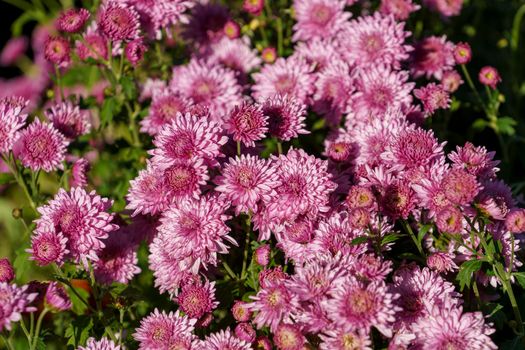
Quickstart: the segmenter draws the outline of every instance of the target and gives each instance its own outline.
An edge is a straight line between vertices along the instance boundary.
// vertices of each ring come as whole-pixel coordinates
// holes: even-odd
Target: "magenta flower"
[[[172,92],[169,88],[163,87],[154,93],[152,97],[152,102],[149,110],[149,114],[142,120],[140,121],[141,127],[141,131],[149,134],[153,136],[157,135],[162,129],[166,125],[176,118],[179,113],[185,115],[191,103],[191,102],[178,96]]]
[[[499,170],[497,167],[500,161],[494,160],[495,152],[488,152],[486,148],[482,146],[477,147],[468,141],[463,147],[457,146],[455,151],[451,152],[448,157],[452,163],[452,168],[463,169],[481,179],[493,178]]]
[[[265,101],[263,105],[263,113],[268,116],[268,128],[271,135],[283,141],[288,141],[299,136],[299,134],[307,134],[310,132],[305,129],[306,109],[306,105],[290,95],[277,95]]]
[[[87,177],[87,173],[89,169],[90,165],[88,161],[84,158],[80,158],[74,162],[72,166],[71,171],[70,185],[73,189],[73,187],[85,187],[88,182]]]
[[[63,32],[72,33],[76,33],[80,32],[86,23],[90,16],[89,11],[83,8],[77,9],[72,8],[61,12],[57,19],[55,23],[56,29]]]
[[[31,239],[31,248],[26,251],[31,254],[31,260],[35,260],[39,266],[43,266],[55,263],[60,266],[64,261],[69,252],[67,248],[68,239],[60,232],[56,233],[51,228],[39,230]]]
[[[270,245],[265,244],[260,246],[255,250],[254,254],[254,258],[257,264],[264,267],[268,265],[270,261],[270,257],[271,249]]]
[[[56,282],[49,282],[45,295],[45,301],[46,305],[52,308],[55,312],[65,311],[71,309],[72,303],[64,287]]]
[[[92,337],[88,339],[85,347],[80,346],[77,350],[124,350],[121,346],[117,345],[111,340],[105,337],[103,337],[98,341],[97,342],[95,338]]]
[[[229,20],[225,25],[224,28],[224,32],[227,38],[231,39],[235,39],[239,37],[241,29],[239,24],[233,20]]]
[[[496,89],[497,85],[502,81],[501,77],[497,69],[493,67],[489,66],[486,66],[481,69],[479,73],[478,78],[481,83],[482,84],[491,87],[492,89]]]
[[[65,158],[66,149],[68,142],[62,134],[50,124],[42,123],[39,119],[35,119],[28,127],[20,132],[17,140],[14,145],[13,149],[16,157],[21,161],[24,166],[29,168],[34,171],[44,170],[45,172],[49,172],[63,168],[63,162]]]
[[[15,275],[13,267],[7,258],[1,258],[0,261],[0,283],[4,283],[4,282],[8,283],[12,281],[15,277]]]
[[[246,307],[247,303],[243,301],[237,300],[234,304],[231,311],[233,316],[236,321],[241,322],[249,322],[252,316],[252,312]]]
[[[314,39],[307,42],[298,42],[295,46],[294,51],[291,57],[298,59],[305,60],[310,65],[314,67],[314,72],[319,72],[334,61],[345,61],[342,55],[339,51],[338,43],[334,37],[329,39]]]
[[[246,74],[261,66],[262,61],[256,50],[251,47],[248,38],[244,37],[231,40],[233,39],[224,38],[210,46],[211,53],[206,57],[207,61],[210,65],[220,64],[232,70],[238,74],[237,79],[240,83],[245,83],[247,79]]]
[[[251,323],[243,322],[237,325],[234,330],[235,334],[236,337],[248,343],[252,343],[255,341],[256,337],[256,332],[250,324]]]
[[[379,10],[382,14],[387,15],[393,15],[397,20],[406,21],[409,17],[411,13],[418,11],[421,7],[417,4],[413,3],[413,0],[382,0]]]
[[[109,2],[99,8],[97,15],[97,23],[100,30],[106,37],[113,41],[126,40],[133,40],[139,37],[140,28],[139,15],[133,7],[129,7],[123,4],[116,2]]]
[[[142,59],[147,49],[146,45],[144,43],[142,38],[137,38],[126,44],[124,52],[126,59],[134,66],[138,65],[138,64]]]
[[[426,76],[428,78],[433,77],[439,80],[442,78],[444,72],[452,69],[455,64],[454,53],[454,44],[448,41],[445,36],[440,37],[432,36],[424,39],[418,43],[416,45],[412,55],[411,70],[412,74],[416,77]]]
[[[440,231],[446,233],[460,233],[464,227],[463,222],[463,215],[460,210],[450,204],[438,212],[436,216],[436,224],[439,230]]]
[[[328,330],[322,334],[319,335],[322,340],[319,350],[344,350],[349,349],[372,350],[372,343],[368,335],[362,330],[352,330],[350,326],[348,327]]]
[[[12,329],[12,323],[19,322],[22,318],[22,313],[32,312],[36,311],[36,308],[29,306],[37,296],[37,293],[31,293],[27,292],[28,286],[17,287],[15,284],[9,284],[5,282],[0,282],[0,294],[2,302],[0,305],[0,331],[6,330],[9,331]]]
[[[254,301],[247,305],[247,308],[253,312],[257,312],[253,322],[259,329],[265,326],[269,326],[271,331],[275,332],[281,322],[290,322],[292,313],[298,306],[298,302],[295,295],[288,290],[283,284],[273,283],[268,286],[264,287],[258,292],[256,296],[249,296]]]
[[[424,87],[414,90],[414,94],[423,104],[425,112],[431,115],[438,109],[449,109],[451,101],[449,94],[446,90],[442,84],[437,85],[434,83],[430,83]]]
[[[234,71],[217,65],[212,65],[200,60],[193,59],[186,65],[174,67],[173,76],[170,85],[174,92],[185,98],[190,99],[197,105],[207,106],[214,120],[220,120],[236,105],[241,104],[241,88],[236,79]]]
[[[362,186],[351,186],[346,199],[345,204],[352,209],[361,208],[368,209],[372,209],[375,205],[376,200],[374,195],[370,188]]]
[[[169,201],[164,191],[164,179],[155,168],[149,162],[147,168],[143,170],[140,170],[138,176],[134,179],[130,181],[130,186],[126,198],[128,202],[127,209],[135,210],[132,215],[135,216],[140,213],[153,215],[157,214],[166,208],[169,203]]]
[[[27,114],[23,114],[22,111],[28,103],[24,101],[21,105],[10,103],[8,99],[2,99],[0,102],[0,153],[7,153],[11,151],[16,140],[20,129],[25,125]]]
[[[273,47],[267,47],[262,50],[261,55],[262,58],[265,63],[270,64],[275,62],[277,58],[277,52],[275,48]]]
[[[241,155],[241,157],[232,158],[225,166],[221,175],[213,179],[218,186],[214,189],[222,193],[224,197],[231,201],[233,206],[235,206],[237,215],[241,212],[250,212],[254,213],[258,212],[259,202],[268,202],[276,194],[275,189],[280,183],[275,169],[268,160],[260,159],[258,157],[247,155]]]
[[[452,258],[455,257],[451,254],[442,252],[435,252],[428,256],[427,261],[427,266],[431,269],[439,273],[444,273],[451,272],[458,269],[458,267]]]
[[[0,65],[5,66],[9,66],[15,63],[18,59],[22,57],[26,51],[28,47],[28,39],[22,35],[18,37],[14,37],[8,40],[8,41],[3,48],[0,54]]]
[[[443,191],[444,191],[447,198],[455,205],[467,205],[473,200],[480,191],[481,187],[477,181],[475,176],[461,169],[452,169],[447,173],[443,179],[442,184]]]
[[[345,0],[294,0],[293,5],[297,22],[294,26],[294,30],[293,41],[301,40],[306,41],[316,38],[324,38],[333,37],[343,26],[352,15],[348,12],[344,12]]]
[[[454,49],[454,57],[457,64],[466,64],[471,61],[472,57],[472,51],[470,45],[467,43],[461,42],[457,44],[456,45]]]
[[[199,319],[206,314],[212,312],[219,304],[215,297],[215,282],[210,283],[207,279],[204,284],[197,283],[193,284],[188,284],[182,287],[181,291],[175,299],[175,301],[183,312],[191,318],[195,319]]]
[[[518,233],[520,233],[525,232],[525,209],[513,209],[515,210],[511,210],[505,219],[505,226],[509,232],[517,234]]]
[[[404,30],[404,22],[396,22],[392,16],[384,16],[377,12],[373,15],[360,17],[352,21],[338,34],[337,39],[340,54],[351,64],[364,67],[383,65],[399,70],[401,62],[407,60],[412,47],[404,43],[410,32]]]
[[[50,62],[60,67],[64,67],[69,65],[71,59],[70,54],[71,48],[68,40],[64,38],[60,37],[55,37],[51,36],[45,41],[44,52],[45,58]]]
[[[442,16],[447,17],[456,16],[460,14],[464,0],[423,0],[424,5],[428,7],[432,10],[441,14]]]
[[[179,311],[167,313],[163,311],[161,313],[156,309],[149,315],[141,320],[140,327],[136,329],[133,335],[134,339],[138,341],[140,350],[180,348],[183,349],[188,349],[192,348],[192,344],[197,338],[192,334],[196,320],[180,315]]]
[[[252,87],[252,95],[258,102],[262,102],[278,94],[292,96],[305,104],[313,93],[315,77],[312,74],[312,66],[308,64],[303,60],[298,58],[278,58],[275,63],[268,65],[264,65],[260,72],[253,74],[253,78],[255,83]]]
[[[104,241],[110,232],[116,230],[118,226],[112,223],[114,215],[106,212],[112,206],[112,201],[99,196],[93,191],[89,193],[79,187],[74,187],[70,192],[60,189],[57,195],[45,205],[37,209],[41,216],[36,222],[35,237],[48,232],[57,235],[54,245],[63,240],[62,236],[67,239],[67,245],[68,255],[77,262],[81,261],[85,263],[87,259],[96,261],[100,252],[104,247]]]
[[[225,126],[226,131],[231,134],[234,141],[241,142],[248,147],[255,147],[255,142],[265,138],[265,135],[268,130],[267,126],[269,117],[263,114],[262,106],[258,104],[251,104],[246,102],[241,105],[234,108],[231,112]]]
[[[516,202],[512,195],[512,192],[509,186],[500,180],[484,180],[477,189],[482,188],[475,200],[476,202],[476,206],[485,214],[497,220],[504,220],[510,210],[516,206]]]
[[[92,58],[96,60],[106,60],[108,57],[108,50],[107,39],[105,38],[97,32],[91,32],[84,35],[82,41],[76,41],[76,52],[80,59],[85,61],[89,58]]]
[[[205,50],[207,46],[220,40],[224,35],[224,26],[230,17],[228,8],[221,4],[213,3],[200,3],[198,1],[192,9],[190,19],[183,33],[183,36],[188,39],[198,49]]]
[[[65,136],[70,139],[74,139],[89,132],[91,128],[91,125],[89,112],[80,109],[79,106],[74,106],[71,102],[67,101],[52,106],[45,114],[46,118],[53,124],[53,126]]]
[[[297,326],[289,324],[280,324],[274,332],[273,339],[274,343],[279,350],[296,350],[303,349],[306,342],[306,339]]]
[[[262,13],[263,7],[264,9],[265,0],[244,0],[243,3],[243,9],[247,12],[256,16],[258,16]]]
[[[196,345],[195,350],[221,350],[225,349],[234,350],[248,350],[253,349],[249,343],[234,336],[228,328],[227,330],[222,330],[219,332],[208,335],[205,339],[201,341]]]
[[[446,91],[450,93],[456,92],[459,88],[464,82],[461,77],[461,75],[456,71],[454,70],[444,71],[441,81],[441,84],[445,90]]]

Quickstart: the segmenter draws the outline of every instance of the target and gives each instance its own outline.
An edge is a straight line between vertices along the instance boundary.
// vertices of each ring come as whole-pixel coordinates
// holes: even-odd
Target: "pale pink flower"
[[[180,292],[175,299],[181,310],[189,317],[194,319],[198,319],[208,313],[212,312],[219,304],[215,297],[215,282],[210,283],[207,279],[204,284],[196,283],[190,283],[182,287]]]
[[[415,49],[412,54],[411,70],[412,74],[416,77],[426,76],[428,78],[433,77],[439,80],[442,78],[444,72],[452,69],[455,64],[454,54],[453,56],[454,45],[447,40],[446,36],[439,37],[435,36],[431,36],[424,39],[415,45]]]
[[[294,30],[293,41],[301,40],[306,41],[316,38],[326,38],[333,37],[343,26],[351,16],[351,13],[344,11],[345,4],[345,0],[294,0],[293,5],[294,12],[297,23],[294,26]]]
[[[249,296],[254,301],[246,306],[250,310],[257,313],[253,321],[259,329],[267,325],[273,333],[274,333],[281,322],[290,322],[292,313],[299,306],[295,295],[282,284],[273,283],[268,286],[264,287],[258,292],[256,296]]]
[[[263,112],[262,105],[245,102],[238,106],[234,107],[226,121],[226,125],[225,128],[228,133],[231,134],[234,141],[241,142],[248,147],[255,147],[255,142],[264,139],[267,131],[268,117]]]
[[[89,132],[91,127],[90,116],[88,112],[84,110],[80,110],[79,106],[75,106],[71,102],[67,101],[52,106],[52,107],[44,113],[46,117],[53,125],[53,126],[65,136],[70,139],[74,139]]]
[[[26,107],[27,103],[25,100],[20,100],[21,104],[16,103],[14,104],[9,102],[9,99],[5,98],[0,101],[0,153],[7,153],[12,150],[14,143],[18,136],[19,131],[24,125],[28,115],[21,112]]]
[[[51,307],[56,312],[69,310],[72,306],[72,303],[64,287],[56,282],[54,281],[49,283],[45,295],[45,301],[46,305]]]
[[[251,350],[252,348],[249,343],[234,336],[229,328],[209,335],[203,340],[196,345],[195,350],[222,350],[226,349],[231,350]]]
[[[0,292],[2,303],[0,303],[0,331],[6,330],[9,331],[12,329],[12,324],[22,320],[22,313],[32,312],[36,311],[36,308],[29,306],[37,296],[37,293],[31,293],[27,292],[28,286],[24,286],[18,287],[14,284],[9,284],[5,282],[0,282]]]
[[[271,135],[283,141],[288,141],[299,136],[299,134],[307,134],[310,132],[305,129],[306,109],[306,105],[294,97],[287,95],[277,95],[265,101],[263,105],[263,113],[268,116],[268,128]]]
[[[434,11],[440,13],[442,16],[447,17],[456,16],[460,14],[463,4],[463,0],[423,0],[424,5],[428,7]]]
[[[413,0],[382,0],[381,5],[379,9],[380,12],[386,15],[390,14],[394,16],[398,20],[404,21],[408,19],[411,13],[418,11],[421,7],[417,4],[413,3]]]
[[[98,341],[94,338],[92,337],[88,339],[85,347],[80,346],[77,350],[125,350],[120,346],[115,344],[112,340],[105,337],[103,337]]]
[[[441,109],[449,109],[451,101],[448,91],[440,84],[430,83],[424,87],[414,90],[414,95],[423,103],[424,109],[426,113],[432,115],[436,110]]]

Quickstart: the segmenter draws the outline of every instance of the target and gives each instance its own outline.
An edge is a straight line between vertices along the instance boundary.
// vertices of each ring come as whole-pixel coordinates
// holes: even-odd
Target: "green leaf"
[[[393,234],[389,234],[385,236],[384,236],[381,242],[381,245],[385,245],[393,242],[396,241],[402,237],[404,237],[403,236],[396,233],[391,233]]]
[[[479,260],[470,260],[464,262],[460,267],[459,273],[456,278],[459,282],[461,292],[466,286],[470,287],[472,279],[473,274],[477,271],[481,269],[483,261]]]
[[[510,117],[502,117],[497,119],[496,125],[499,132],[503,134],[511,135],[511,136],[515,134],[515,129],[513,127],[517,125],[517,121]]]
[[[29,264],[30,258],[30,254],[25,251],[26,247],[22,248],[21,248],[16,251],[16,256],[13,263],[13,266],[16,272],[17,281],[18,280],[23,280],[24,277],[26,273],[31,266],[30,262]]]
[[[75,288],[76,293],[72,291],[71,292],[71,288],[68,288],[68,293],[70,297],[72,304],[72,308],[71,310],[78,315],[83,315],[87,309],[87,305],[76,295],[79,294],[86,302],[89,298],[89,292],[81,288]]]
[[[475,120],[472,125],[473,128],[478,131],[481,131],[486,128],[489,124],[487,120],[479,118],[480,119]]]
[[[515,278],[520,286],[524,289],[525,289],[525,272],[517,272],[512,274]]]
[[[434,225],[430,224],[426,224],[421,226],[418,232],[417,238],[419,243],[421,244],[421,241],[422,243],[424,237],[427,233],[432,227]]]
[[[135,100],[137,96],[137,91],[135,83],[131,78],[127,76],[123,76],[120,81],[123,91],[125,95],[128,100]]]
[[[357,245],[365,243],[368,241],[368,237],[364,236],[362,236],[360,237],[355,238],[351,241],[351,245]]]
[[[108,98],[104,100],[100,114],[101,116],[101,120],[102,128],[112,122],[114,113],[115,111],[116,104],[114,98]]]
[[[15,180],[13,175],[9,173],[0,173],[0,185],[9,184],[7,183],[14,182]]]
[[[90,335],[90,331],[93,327],[93,321],[91,317],[78,317],[68,324],[64,335],[67,340],[68,338],[67,345],[71,345],[76,348],[77,347],[85,344]]]

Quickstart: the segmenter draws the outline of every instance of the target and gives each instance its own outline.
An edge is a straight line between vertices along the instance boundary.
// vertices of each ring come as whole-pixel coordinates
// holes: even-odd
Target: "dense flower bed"
[[[34,59],[32,74],[5,82],[0,103],[0,132],[4,193],[14,199],[13,217],[20,224],[19,239],[11,249],[11,259],[0,259],[0,330],[6,348],[137,349],[271,349],[290,350],[313,349],[470,349],[523,348],[525,332],[521,313],[525,273],[521,271],[525,208],[498,174],[497,154],[470,142],[452,148],[432,130],[433,119],[454,106],[456,90],[470,88],[492,128],[512,128],[514,123],[497,115],[503,97],[497,89],[502,80],[496,67],[485,66],[471,78],[471,45],[434,34],[415,40],[406,22],[423,10],[446,20],[461,13],[463,0],[383,0],[378,3],[350,0],[243,1],[229,4],[184,0],[106,0],[87,8],[44,11],[53,20],[36,28],[31,42]],[[0,55],[4,66],[21,60],[29,40],[13,37]]]

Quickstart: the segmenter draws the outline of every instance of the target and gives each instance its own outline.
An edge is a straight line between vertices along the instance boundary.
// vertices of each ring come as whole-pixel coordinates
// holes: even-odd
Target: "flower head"
[[[274,332],[274,338],[273,336],[274,343],[279,350],[301,350],[306,342],[306,339],[297,326],[289,324],[280,324]]]
[[[368,335],[362,330],[352,330],[351,327],[344,327],[333,330],[329,330],[320,335],[322,342],[320,345],[320,350],[372,350],[372,343]]]
[[[435,83],[431,83],[426,86],[419,89],[414,90],[414,94],[417,98],[421,100],[423,104],[425,112],[431,115],[438,109],[446,109],[450,107],[451,100],[449,94],[446,90],[442,84],[436,85]]]
[[[133,7],[129,7],[121,3],[115,2],[108,2],[99,9],[97,16],[97,23],[100,30],[105,36],[111,40],[132,40],[138,38],[140,29],[139,15]]]
[[[91,125],[88,112],[80,110],[79,106],[74,106],[71,102],[67,101],[55,105],[45,112],[46,117],[53,125],[53,126],[65,136],[70,139],[74,139],[89,132]]]
[[[38,265],[43,266],[53,263],[60,265],[62,264],[69,251],[66,247],[68,240],[62,233],[56,233],[49,229],[47,230],[42,230],[32,237],[31,242],[31,248],[27,250],[31,255],[31,259],[36,261]]]
[[[288,141],[299,136],[299,134],[307,134],[310,132],[305,129],[306,109],[306,105],[290,95],[277,95],[265,101],[263,105],[263,113],[268,116],[268,130],[271,135],[283,141]]]
[[[86,345],[85,347],[80,347],[76,350],[125,350],[120,346],[115,344],[112,340],[105,337],[103,337],[98,341],[94,338],[92,337],[87,340]]]
[[[471,61],[472,57],[472,51],[470,45],[467,43],[461,42],[457,44],[456,45],[454,49],[454,57],[456,61],[457,64],[465,64]]]
[[[294,26],[294,30],[293,41],[301,40],[306,41],[316,38],[326,38],[334,36],[343,26],[350,17],[350,13],[344,11],[345,4],[345,0],[294,0],[293,6],[297,22]]]
[[[445,71],[452,69],[455,63],[454,54],[454,45],[450,42],[447,41],[445,36],[440,37],[432,36],[424,39],[418,43],[416,45],[412,55],[411,70],[413,75],[416,77],[426,76],[427,78],[434,77],[437,79],[441,79]]]
[[[272,332],[276,331],[280,323],[288,321],[294,309],[298,307],[297,300],[294,294],[281,284],[274,283],[261,289],[256,296],[250,296],[254,301],[246,306],[252,311],[258,311],[253,321],[258,327],[269,326]]]
[[[182,287],[181,291],[178,295],[175,300],[179,305],[182,311],[191,318],[198,319],[208,313],[212,312],[219,304],[215,298],[215,282],[210,283],[207,279],[204,284],[197,283],[195,284],[188,284]]]
[[[268,130],[267,126],[269,117],[263,114],[262,106],[258,104],[250,104],[246,102],[241,105],[234,108],[231,112],[228,121],[227,119],[226,130],[233,135],[232,139],[237,142],[241,142],[249,147],[255,146],[255,141],[259,141],[265,137],[265,134]]]
[[[420,5],[413,3],[413,0],[382,0],[379,10],[382,14],[388,15],[390,14],[394,16],[398,20],[405,21],[409,18],[410,14],[420,9]]]
[[[265,1],[266,0],[244,0],[243,5],[243,10],[244,10],[249,13],[257,16],[261,14],[264,7]]]
[[[423,3],[432,10],[439,13],[445,17],[458,16],[461,11],[464,0],[424,0]]]
[[[485,66],[480,70],[478,78],[480,82],[484,85],[491,87],[492,89],[496,89],[497,85],[502,81],[501,77],[497,69],[493,67],[489,66]]]
[[[70,62],[70,48],[69,41],[62,37],[57,37],[49,36],[45,43],[44,54],[46,59],[50,62],[60,67],[67,66]]]
[[[142,38],[137,38],[128,43],[125,48],[124,53],[127,60],[134,66],[135,66],[143,59],[144,53],[148,50]]]
[[[62,134],[50,124],[40,122],[40,120],[36,120],[26,128],[20,132],[17,140],[14,145],[14,152],[17,158],[21,161],[24,166],[29,168],[34,171],[43,170],[47,172],[53,171],[57,169],[62,169],[62,163],[65,158],[66,148],[68,143]]]
[[[8,282],[6,283],[8,283],[12,281],[15,277],[15,275],[13,267],[7,258],[1,258],[0,261],[0,283]]]
[[[216,333],[213,333],[207,336],[203,341],[199,342],[195,348],[195,350],[221,350],[225,349],[234,350],[250,350],[251,346],[249,343],[234,336],[228,328],[227,330],[222,330]]]
[[[12,329],[12,323],[19,322],[22,318],[22,313],[37,311],[36,308],[29,306],[37,296],[37,294],[27,292],[27,286],[18,287],[14,284],[9,284],[6,282],[0,282],[0,298],[2,302],[0,304],[0,331],[6,330],[9,331]]]
[[[64,311],[68,310],[72,307],[72,303],[64,287],[56,282],[54,281],[49,283],[45,295],[45,301],[46,305],[50,306],[53,310],[57,311]]]
[[[233,316],[236,321],[241,322],[249,322],[253,314],[252,313],[247,307],[247,303],[243,301],[237,300],[234,304],[231,311]]]
[[[71,33],[78,33],[83,28],[90,16],[89,11],[83,8],[77,9],[72,8],[61,12],[55,24],[57,29],[64,32]]]
[[[11,151],[19,131],[24,125],[26,121],[27,114],[22,113],[22,110],[28,103],[21,99],[20,103],[10,103],[8,99],[2,99],[0,102],[0,153],[7,153]]]

